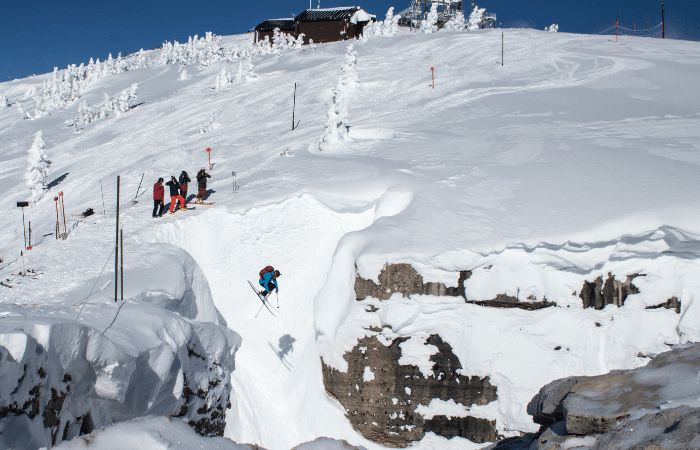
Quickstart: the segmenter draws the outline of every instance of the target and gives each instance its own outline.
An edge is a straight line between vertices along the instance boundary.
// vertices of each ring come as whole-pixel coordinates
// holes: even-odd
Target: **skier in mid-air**
[[[259,284],[264,288],[260,293],[265,299],[271,293],[273,289],[278,292],[278,288],[277,279],[282,274],[277,270],[276,270],[271,266],[266,266],[260,273],[260,277]]]

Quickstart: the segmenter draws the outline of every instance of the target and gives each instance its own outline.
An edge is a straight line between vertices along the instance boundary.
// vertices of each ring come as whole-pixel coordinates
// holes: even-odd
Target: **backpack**
[[[271,266],[266,266],[266,267],[262,269],[259,273],[260,279],[263,279],[264,274],[270,272],[274,272],[274,268]]]

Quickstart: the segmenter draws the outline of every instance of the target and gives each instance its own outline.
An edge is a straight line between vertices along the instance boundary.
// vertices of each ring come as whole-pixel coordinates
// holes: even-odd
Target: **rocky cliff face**
[[[439,347],[439,352],[429,359],[434,362],[433,375],[426,377],[416,366],[398,364],[402,354],[399,345],[408,338],[397,339],[387,346],[383,344],[374,336],[362,338],[354,349],[345,355],[348,365],[348,372],[341,372],[323,364],[323,373],[326,389],[342,404],[353,427],[367,439],[391,447],[405,447],[422,438],[429,431],[448,438],[459,436],[478,443],[493,441],[497,438],[494,421],[467,416],[463,418],[438,416],[426,420],[416,410],[419,405],[428,406],[432,399],[453,400],[466,406],[484,405],[498,399],[496,386],[491,385],[488,378],[469,377],[458,374],[461,364],[449,345],[436,335],[431,335],[426,343]]]
[[[655,357],[647,366],[632,370],[612,372],[608,374],[594,377],[572,377],[555,381],[543,387],[528,405],[528,412],[536,423],[543,424],[539,434],[513,439],[508,439],[488,448],[493,450],[520,449],[538,450],[568,448],[604,450],[634,448],[659,450],[672,449],[700,449],[700,441],[697,430],[700,423],[700,385],[696,382],[700,371],[700,345],[683,346]]]

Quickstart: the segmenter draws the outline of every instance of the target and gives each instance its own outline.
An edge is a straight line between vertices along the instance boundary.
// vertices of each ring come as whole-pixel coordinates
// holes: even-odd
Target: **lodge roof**
[[[337,20],[350,19],[357,11],[361,9],[358,5],[353,7],[328,8],[318,9],[308,9],[295,17],[293,21],[320,21]]]
[[[281,30],[289,30],[294,28],[295,19],[291,18],[284,18],[280,19],[269,19],[264,21],[258,25],[254,29],[257,31],[272,31],[276,28],[279,28]]]

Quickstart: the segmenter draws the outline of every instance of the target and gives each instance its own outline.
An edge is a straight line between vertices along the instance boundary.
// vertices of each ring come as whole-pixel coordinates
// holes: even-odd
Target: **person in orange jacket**
[[[174,211],[177,200],[180,202],[180,210],[186,210],[184,198],[180,195],[180,185],[175,177],[176,176],[171,176],[171,180],[165,184],[169,186],[170,188],[171,204],[170,202],[169,214],[174,214]]]
[[[164,193],[163,178],[159,178],[157,182],[154,185],[153,190],[153,194],[154,206],[152,214],[153,218],[160,217],[163,215],[164,207]]]

